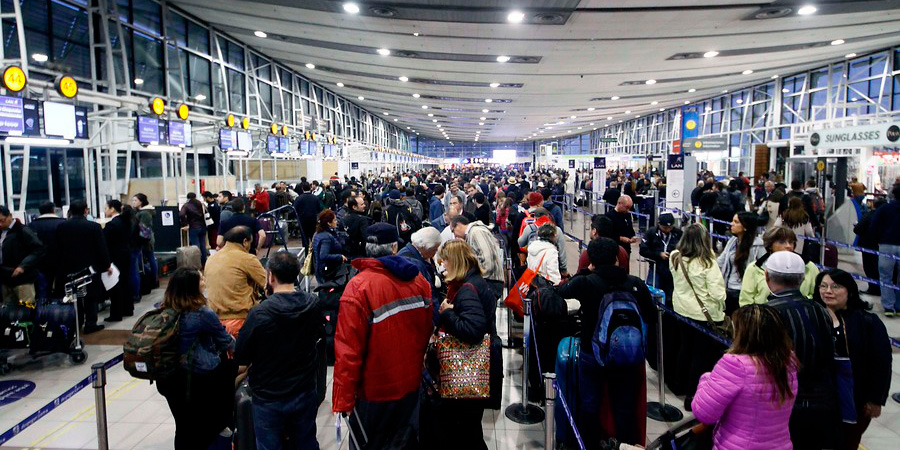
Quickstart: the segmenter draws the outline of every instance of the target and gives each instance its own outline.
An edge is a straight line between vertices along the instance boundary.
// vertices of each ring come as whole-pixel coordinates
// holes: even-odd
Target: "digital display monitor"
[[[162,119],[158,119],[158,143],[164,145],[169,144],[168,129],[168,122]]]
[[[248,152],[252,150],[252,140],[250,132],[244,131],[237,131],[237,149],[242,151],[246,151]]]
[[[221,128],[219,131],[219,146],[221,150],[225,151],[234,150],[236,147],[236,140],[235,131],[230,128]]]
[[[308,146],[307,149],[308,155],[314,156],[318,154],[318,146],[317,142],[313,141],[307,141]]]
[[[287,154],[291,152],[291,141],[290,137],[279,137],[279,152],[282,153]]]
[[[79,106],[75,106],[76,128],[76,138],[81,139],[89,139],[88,124],[88,108]]]
[[[0,132],[15,135],[19,135],[24,134],[25,128],[24,118],[23,99],[18,97],[0,96]]]
[[[157,117],[149,116],[138,116],[137,123],[137,139],[139,143],[144,145],[159,144],[159,120]]]
[[[24,121],[24,136],[41,136],[40,115],[40,102],[32,99],[23,99]]]
[[[267,151],[271,154],[278,153],[280,152],[279,145],[279,137],[274,135],[267,135]]]
[[[60,137],[66,139],[74,139],[76,136],[76,124],[75,109],[74,105],[70,104],[51,102],[43,102],[45,134],[49,137]]]
[[[189,147],[192,146],[192,127],[190,122],[171,120],[168,125],[168,140],[170,145],[185,147]]]

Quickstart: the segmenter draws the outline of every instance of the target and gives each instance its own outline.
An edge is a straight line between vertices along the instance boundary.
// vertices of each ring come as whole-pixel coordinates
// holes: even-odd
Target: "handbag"
[[[310,245],[306,250],[306,255],[302,266],[300,271],[303,276],[310,276],[314,275],[313,256]]]
[[[504,305],[513,311],[518,316],[524,316],[524,300],[528,295],[531,284],[541,267],[544,258],[543,255],[536,269],[526,268],[522,275],[509,292],[507,296],[504,300]]]
[[[673,441],[673,448],[679,450],[711,450],[713,447],[713,441],[712,436],[713,426],[701,423],[691,428],[689,431],[680,436],[676,437]]]
[[[722,323],[716,323],[712,318],[707,308],[702,300],[698,296],[690,278],[689,277],[685,266],[683,257],[679,257],[679,266],[683,273],[685,279],[688,283],[694,296],[698,303],[711,329],[723,336],[729,339],[733,339],[734,333],[734,328],[730,317],[726,315]]]
[[[440,379],[439,392],[442,398],[449,399],[488,399],[490,395],[490,354],[491,338],[487,333],[479,344],[472,345],[464,342],[449,334],[442,334],[435,343],[435,349],[440,369]]]
[[[857,413],[854,395],[854,385],[852,365],[849,356],[849,347],[847,343],[847,334],[844,320],[840,320],[840,326],[841,326],[845,337],[844,341],[847,353],[847,357],[841,357],[835,356],[835,383],[837,388],[838,400],[842,421],[843,423],[853,424],[857,423]]]
[[[206,206],[201,203],[204,217],[205,224],[207,227],[210,226],[214,225],[214,222],[209,213]]]

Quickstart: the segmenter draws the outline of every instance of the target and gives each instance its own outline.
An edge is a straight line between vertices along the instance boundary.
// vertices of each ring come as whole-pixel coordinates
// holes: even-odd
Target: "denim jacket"
[[[207,306],[203,306],[198,309],[190,311],[184,311],[180,317],[179,330],[180,337],[179,352],[182,357],[182,368],[192,372],[209,372],[215,369],[220,362],[219,353],[228,350],[234,350],[234,340],[226,331],[216,314]]]

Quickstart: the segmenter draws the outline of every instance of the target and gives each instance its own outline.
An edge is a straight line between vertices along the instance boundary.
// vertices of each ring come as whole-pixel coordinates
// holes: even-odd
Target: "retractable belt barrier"
[[[63,393],[0,435],[0,445],[5,443],[45,416],[78,393],[83,389],[94,384],[97,380],[97,373],[93,370],[91,374],[68,389]],[[103,363],[103,369],[106,370],[123,361],[123,354],[120,354]]]

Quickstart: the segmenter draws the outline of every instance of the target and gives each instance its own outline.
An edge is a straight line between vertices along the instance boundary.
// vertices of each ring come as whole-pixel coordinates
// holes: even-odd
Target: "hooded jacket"
[[[426,347],[433,330],[433,323],[430,285],[420,274],[418,268],[405,257],[393,255],[380,258],[358,258],[351,263],[360,272],[349,281],[340,300],[340,312],[335,338],[335,360],[333,390],[333,412],[351,411],[358,400],[377,401],[397,400],[416,390],[420,385]]]
[[[739,302],[740,306],[745,306],[749,304],[762,304],[768,302],[768,297],[771,293],[765,278],[765,270],[764,265],[771,253],[762,256],[753,263],[749,263],[746,268],[744,273],[740,290]],[[807,297],[812,298],[815,288],[815,280],[820,270],[811,262],[806,264],[804,279],[799,290]]]
[[[249,381],[254,396],[266,400],[286,400],[316,389],[316,343],[324,334],[324,319],[315,296],[296,291],[272,294],[263,303],[251,309],[238,337],[234,357],[239,365],[250,366]]]

